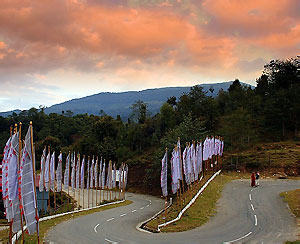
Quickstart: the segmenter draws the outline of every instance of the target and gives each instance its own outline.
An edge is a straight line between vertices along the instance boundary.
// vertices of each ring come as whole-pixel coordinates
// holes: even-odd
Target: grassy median
[[[46,221],[40,222],[40,238],[42,244],[44,239],[46,235],[48,230],[62,222],[79,217],[85,215],[103,211],[114,208],[128,205],[132,203],[132,201],[128,200],[125,201],[125,202],[117,204],[105,206],[98,208],[73,214],[71,214],[64,216],[52,219]],[[0,231],[0,241],[3,243],[8,243],[9,239],[8,238],[9,233],[8,230],[2,230],[4,231]],[[28,243],[37,243],[37,238],[36,234],[31,236],[26,233],[25,234],[25,242]]]
[[[289,191],[280,193],[280,196],[283,197],[284,201],[288,203],[290,209],[295,216],[296,216],[298,229],[298,240],[296,241],[288,241],[285,243],[290,244],[300,244],[300,189],[296,189],[296,190]]]
[[[200,226],[207,222],[211,216],[213,216],[216,212],[216,204],[221,195],[222,190],[224,186],[234,178],[236,178],[228,175],[221,174],[215,178],[200,195],[193,205],[185,212],[180,220],[160,229],[163,232],[177,232],[189,230]],[[195,185],[193,187],[190,192],[185,192],[182,198],[186,197],[185,198],[185,202],[178,200],[169,208],[167,212],[166,219],[164,214],[162,214],[155,219],[149,222],[146,226],[149,229],[156,230],[158,225],[165,222],[175,218],[183,207],[188,203],[201,187],[202,187],[212,174],[205,176],[202,181]]]

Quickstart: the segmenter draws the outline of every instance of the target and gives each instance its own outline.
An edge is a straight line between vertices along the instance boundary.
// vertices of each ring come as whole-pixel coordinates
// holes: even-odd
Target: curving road
[[[218,202],[218,212],[207,224],[193,230],[179,233],[165,233],[153,234],[141,232],[136,229],[137,224],[149,218],[162,208],[164,204],[161,199],[150,196],[140,195],[128,193],[126,197],[134,202],[133,204],[77,218],[58,225],[49,232],[45,239],[47,243],[162,243],[237,243],[246,242],[251,243],[255,242],[264,243],[282,243],[287,240],[293,240],[297,238],[297,226],[286,205],[279,196],[279,192],[300,188],[300,181],[284,180],[261,180],[261,186],[256,188],[249,187],[249,180],[239,180],[230,183],[224,188],[221,199]]]

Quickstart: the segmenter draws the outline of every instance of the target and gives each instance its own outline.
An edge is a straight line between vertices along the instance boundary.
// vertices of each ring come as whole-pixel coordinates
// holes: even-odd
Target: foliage
[[[152,185],[148,182],[154,181],[159,182],[161,160],[166,146],[170,152],[180,136],[182,146],[193,140],[202,140],[206,134],[217,134],[225,137],[225,147],[230,149],[239,150],[250,147],[257,142],[285,139],[289,137],[299,138],[298,128],[300,121],[300,86],[299,61],[295,58],[285,60],[275,60],[265,65],[262,75],[256,81],[258,85],[255,89],[242,85],[238,79],[233,82],[228,91],[220,90],[217,97],[212,97],[213,90],[206,92],[199,85],[191,88],[190,92],[182,94],[180,98],[170,97],[162,106],[159,113],[150,116],[147,103],[140,100],[131,105],[132,113],[129,121],[122,121],[120,116],[114,118],[101,111],[99,116],[84,114],[75,115],[70,109],[60,114],[46,114],[42,106],[38,109],[32,108],[19,114],[14,113],[7,118],[0,117],[0,150],[2,150],[9,135],[9,126],[19,122],[23,123],[22,133],[24,138],[30,120],[34,122],[34,140],[36,144],[36,157],[38,162],[45,146],[49,146],[57,152],[62,151],[64,155],[73,150],[83,155],[89,155],[102,156],[106,159],[116,161],[118,165],[123,161],[138,170],[143,167],[140,178],[130,183],[141,182],[159,188],[159,184]]]

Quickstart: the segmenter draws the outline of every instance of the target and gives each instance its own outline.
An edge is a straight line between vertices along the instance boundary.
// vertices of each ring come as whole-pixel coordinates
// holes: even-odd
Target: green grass
[[[286,243],[300,244],[300,189],[296,189],[296,190],[289,191],[280,193],[280,196],[283,197],[284,201],[288,203],[289,207],[294,215],[295,215],[297,219],[298,233],[298,240],[296,241],[287,241]]]
[[[128,205],[132,203],[132,201],[128,200],[125,201],[125,202],[113,205],[110,205],[99,208],[81,212],[60,217],[41,222],[40,223],[40,236],[41,244],[49,229],[57,225],[62,222],[72,219],[77,218],[81,216],[94,213],[99,212],[118,207]],[[25,234],[25,242],[28,243],[37,243],[37,238],[36,234],[31,236],[26,233]],[[8,242],[8,237],[9,233],[8,230],[3,230],[5,231],[0,231],[0,240],[4,243]]]
[[[297,175],[297,173],[294,169],[296,168],[300,161],[300,144],[294,141],[282,141],[284,142],[279,142],[265,143],[257,144],[251,148],[246,150],[235,152],[236,151],[227,152],[224,159],[224,164],[231,164],[231,162],[236,165],[237,159],[237,155],[239,159],[238,164],[239,167],[243,166],[249,169],[254,168],[252,169],[258,168],[262,169],[275,168],[283,168],[290,167],[285,173],[289,175]]]
[[[198,198],[195,202],[184,214],[180,220],[160,229],[163,232],[177,232],[189,230],[200,226],[206,223],[216,212],[216,204],[221,195],[222,190],[226,183],[230,182],[234,177],[227,175],[221,174],[212,181]],[[175,218],[183,207],[184,207],[208,179],[210,175],[204,178],[199,184],[195,186],[191,193],[185,192],[184,196],[186,197],[184,204],[179,199],[168,209],[167,214],[167,219],[163,219],[165,215],[163,213],[155,219],[149,222],[146,226],[150,229],[157,229],[158,224],[160,224]]]

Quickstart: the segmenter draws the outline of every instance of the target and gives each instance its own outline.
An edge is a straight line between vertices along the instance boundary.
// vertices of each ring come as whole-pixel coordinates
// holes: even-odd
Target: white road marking
[[[252,199],[252,197],[250,193],[249,196],[250,202]]]
[[[112,218],[105,221],[107,221],[108,222],[114,220],[116,218]]]
[[[101,224],[97,224],[94,228],[95,233],[97,233],[97,227]]]
[[[145,206],[148,207],[149,207],[149,205]]]
[[[254,207],[252,203],[251,206],[251,207],[254,212]]]
[[[112,241],[106,238],[105,237],[105,241],[115,244],[117,244],[117,242]]]
[[[132,213],[136,212],[138,210],[132,210]]]
[[[128,215],[125,213],[121,215],[119,216],[121,217]]]
[[[140,208],[141,210],[145,208],[143,207]]]
[[[236,242],[242,239],[247,237],[253,233],[251,232],[250,232],[245,235],[241,237],[231,241],[225,242],[223,243],[229,243]]]
[[[255,221],[255,226],[257,226],[257,217],[258,216],[254,215]]]

